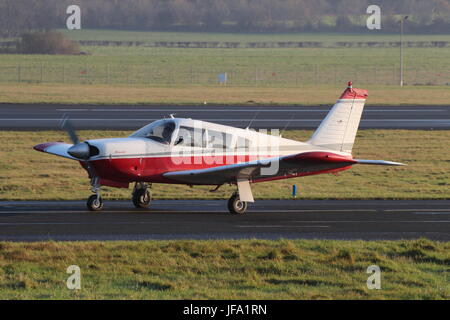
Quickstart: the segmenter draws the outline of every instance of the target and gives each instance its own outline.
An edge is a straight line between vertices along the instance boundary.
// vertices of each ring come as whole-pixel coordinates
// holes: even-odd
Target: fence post
[[[319,84],[318,83],[318,71],[319,73],[318,69],[318,65],[316,63],[315,67],[314,80],[315,85]]]
[[[110,84],[110,66],[108,62],[107,67],[107,84]]]
[[[393,67],[393,84],[397,83],[396,82],[396,66],[394,62]]]
[[[335,65],[334,70],[334,84],[337,84],[337,65]]]

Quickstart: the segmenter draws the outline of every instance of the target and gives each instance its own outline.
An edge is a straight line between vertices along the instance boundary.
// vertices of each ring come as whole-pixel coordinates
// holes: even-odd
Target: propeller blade
[[[74,145],[76,145],[80,142],[75,129],[72,122],[70,121],[69,116],[65,115],[64,115],[62,119],[60,124],[61,128],[65,130],[68,134]]]

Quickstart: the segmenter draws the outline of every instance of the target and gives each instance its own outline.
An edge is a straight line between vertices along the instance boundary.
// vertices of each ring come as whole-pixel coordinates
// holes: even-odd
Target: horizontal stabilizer
[[[395,166],[406,166],[406,164],[396,162],[380,160],[371,160],[355,159],[355,160],[357,164],[376,165]]]

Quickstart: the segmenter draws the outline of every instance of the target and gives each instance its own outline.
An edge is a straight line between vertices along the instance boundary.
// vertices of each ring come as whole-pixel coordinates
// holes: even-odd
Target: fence
[[[43,84],[47,83],[122,85],[174,86],[183,85],[200,85],[257,86],[267,86],[294,87],[308,85],[337,84],[351,80],[361,85],[365,84],[376,85],[397,85],[399,81],[399,69],[398,65],[380,67],[366,66],[359,66],[351,68],[347,66],[323,65],[306,65],[290,69],[270,69],[245,67],[222,70],[216,70],[192,67],[183,69],[167,68],[156,68],[148,64],[135,65],[131,64],[99,64],[91,65],[69,64],[28,64],[24,65],[7,65],[0,66],[0,83],[16,83]],[[405,68],[404,77],[406,85],[450,85],[450,66],[445,68]],[[226,73],[226,83],[220,82],[223,77],[219,75]]]
[[[138,47],[171,48],[193,48],[224,49],[249,48],[253,49],[264,48],[396,48],[400,47],[400,41],[349,41],[331,42],[309,41],[269,41],[247,42],[234,42],[204,41],[157,41],[153,42],[137,41],[98,40],[82,40],[78,43],[83,46],[109,46]],[[404,48],[450,48],[450,41],[404,41]],[[0,49],[9,50],[14,50],[17,45],[17,41],[11,40],[0,41]]]

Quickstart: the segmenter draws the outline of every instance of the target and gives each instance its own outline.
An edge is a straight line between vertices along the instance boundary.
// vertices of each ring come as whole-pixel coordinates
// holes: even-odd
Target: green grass
[[[336,85],[352,79],[355,83],[377,85],[396,85],[399,81],[399,48],[321,48],[285,49],[189,49],[113,46],[99,46],[97,47],[82,47],[89,55],[78,56],[22,55],[1,55],[0,66],[0,83],[40,83],[97,84],[115,85],[120,84],[155,86],[173,86],[188,85],[217,86],[217,73],[227,72],[230,86],[297,87],[308,85]],[[249,34],[224,34],[100,31],[83,30],[66,33],[75,39],[148,40],[186,41],[191,40],[244,41],[293,40],[300,41],[305,39],[328,42],[333,41],[395,41],[395,35],[273,34],[269,35]],[[410,85],[448,85],[450,76],[450,48],[405,48],[404,53],[405,59],[405,84]],[[431,36],[410,35],[406,38],[411,41],[428,40],[449,40],[449,35]]]
[[[137,31],[109,30],[84,29],[80,30],[73,30],[61,29],[62,32],[73,40],[95,40],[99,41],[103,40],[116,41],[143,41],[147,42],[164,41],[208,41],[231,42],[237,42],[300,41],[318,41],[326,43],[330,43],[346,41],[360,42],[373,41],[399,41],[399,34],[379,34],[375,32],[362,34],[342,33],[224,33],[202,32],[159,32]],[[404,41],[450,41],[450,35],[413,35],[405,34]]]
[[[413,241],[378,241],[372,242],[352,241],[294,240],[264,241],[260,240],[107,242],[80,242],[0,243],[0,299],[446,299],[450,299],[449,274],[449,243],[434,242],[424,239]],[[70,265],[78,265],[81,269],[81,290],[67,290],[66,285],[66,268]],[[369,290],[366,285],[367,277],[366,268],[375,264],[381,268],[381,290]]]
[[[259,199],[290,199],[292,184],[297,184],[299,189],[299,199],[450,199],[450,159],[445,147],[450,139],[450,131],[364,130],[358,133],[353,157],[365,159],[381,159],[407,163],[405,167],[357,166],[338,175],[321,175],[255,184],[253,188],[255,197]],[[0,140],[3,141],[0,162],[0,200],[55,200],[86,199],[90,194],[90,188],[86,173],[76,161],[61,158],[32,150],[32,146],[42,142],[55,141],[69,141],[64,133],[55,131],[37,132],[16,132],[0,131]],[[172,185],[154,184],[153,189],[154,199],[227,199],[235,189],[226,185],[215,193],[208,192],[210,188],[197,186],[192,188],[181,185]],[[111,131],[80,131],[80,139],[114,137],[126,137],[131,132]],[[131,190],[106,188],[105,199],[129,199]],[[285,131],[284,137],[305,141],[313,133],[309,131]]]
[[[86,56],[12,55],[3,55],[0,64],[0,83],[57,83],[80,84],[124,84],[153,86],[162,85],[189,85],[218,86],[217,75],[224,72],[228,73],[228,86],[258,86],[297,87],[307,85],[335,85],[352,79],[355,83],[377,85],[396,85],[398,81],[399,66],[398,49],[343,49],[235,49],[193,49],[102,47],[83,48],[93,54]],[[405,50],[405,85],[448,85],[449,81],[450,48],[437,49],[433,48],[425,49],[414,48]]]

